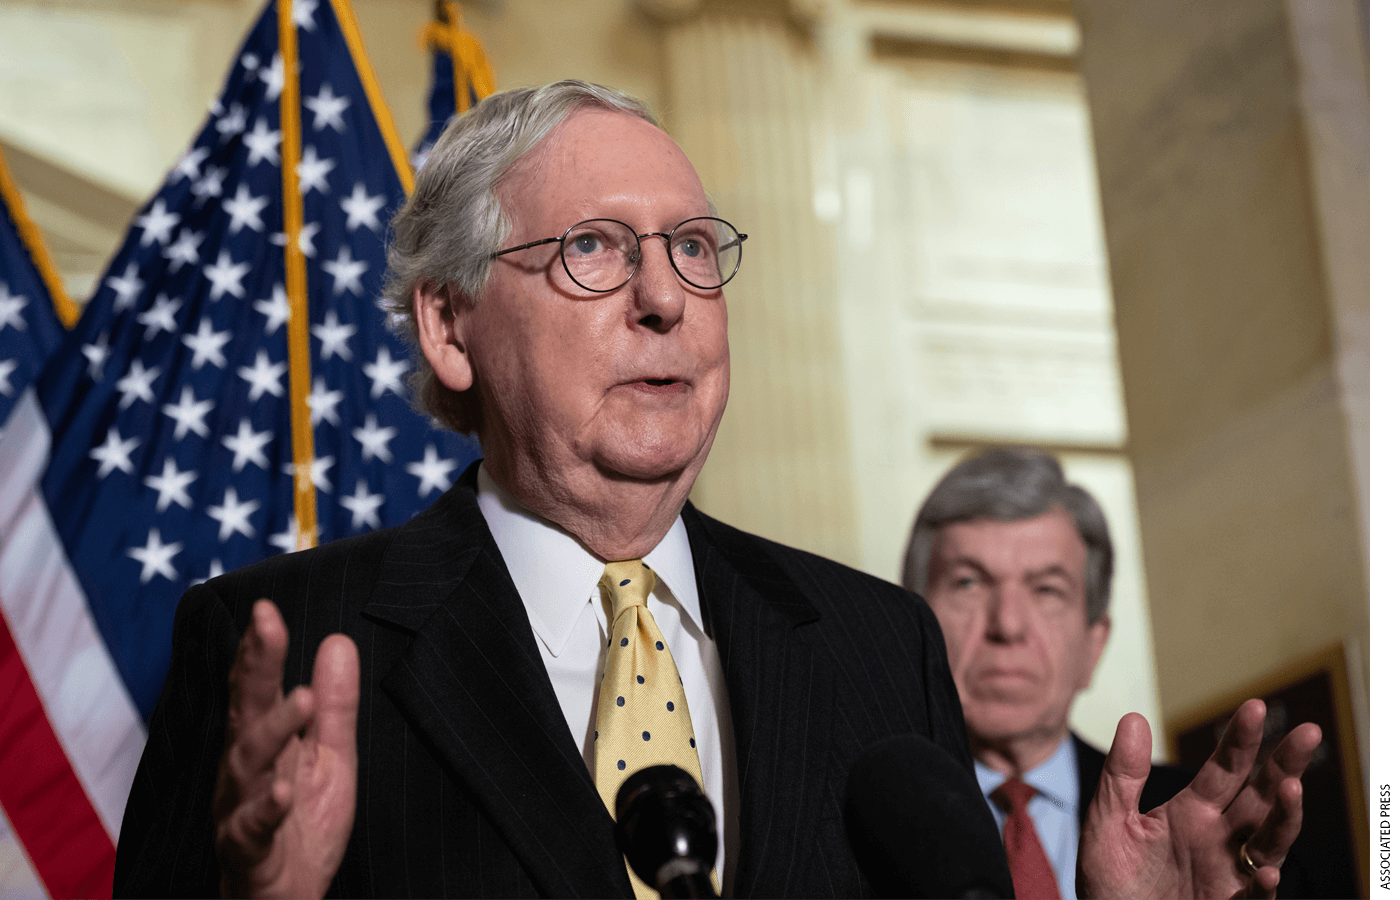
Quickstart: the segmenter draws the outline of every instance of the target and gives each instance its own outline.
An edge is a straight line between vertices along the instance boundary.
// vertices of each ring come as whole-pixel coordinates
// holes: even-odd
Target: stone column
[[[853,564],[860,562],[842,370],[833,226],[818,220],[813,207],[813,137],[824,114],[814,49],[802,17],[785,2],[654,2],[646,5],[664,21],[664,102],[660,111],[668,128],[695,164],[720,214],[749,235],[739,276],[727,288],[733,380],[727,414],[693,498],[704,510],[748,530]]]

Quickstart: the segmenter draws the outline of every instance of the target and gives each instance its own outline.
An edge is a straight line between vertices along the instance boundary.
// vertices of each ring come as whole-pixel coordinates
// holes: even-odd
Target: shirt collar
[[[1023,775],[1023,780],[1036,789],[1038,793],[1059,808],[1075,813],[1078,809],[1079,793],[1077,757],[1071,735],[1067,735],[1047,760]],[[989,797],[1008,778],[1002,773],[974,760],[977,780],[980,788],[985,796]]]
[[[598,583],[606,564],[567,531],[527,510],[493,480],[484,465],[478,468],[477,501],[527,612],[533,629],[552,656],[559,657],[579,618],[592,601],[598,601]],[[702,622],[692,554],[684,523],[678,516],[660,543],[643,558],[656,574],[659,582],[653,596],[665,601],[668,594],[699,629]]]

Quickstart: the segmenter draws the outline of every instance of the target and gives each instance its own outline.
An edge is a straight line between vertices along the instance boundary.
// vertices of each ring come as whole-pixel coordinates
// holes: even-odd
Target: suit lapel
[[[740,805],[740,856],[734,891],[741,896],[787,896],[791,867],[803,858],[820,823],[826,778],[832,668],[818,665],[803,626],[819,619],[819,613],[757,541],[702,515],[687,503],[683,513],[692,548],[706,626],[717,642],[734,726]]]
[[[367,618],[414,633],[403,657],[389,666],[379,685],[457,777],[515,854],[544,896],[631,896],[630,883],[613,835],[613,821],[603,805],[567,727],[537,647],[526,613],[476,502],[473,468],[435,506],[404,529],[386,555],[381,579],[363,612]]]

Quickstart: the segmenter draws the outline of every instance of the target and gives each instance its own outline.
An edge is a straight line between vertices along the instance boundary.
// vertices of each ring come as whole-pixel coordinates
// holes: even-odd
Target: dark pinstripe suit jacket
[[[177,611],[172,668],[150,725],[150,735],[123,821],[114,880],[117,896],[214,895],[219,887],[209,804],[224,740],[228,670],[254,600],[267,595],[278,604],[292,634],[286,673],[288,684],[309,682],[314,653],[324,635],[344,631],[359,645],[362,678],[356,816],[345,859],[329,891],[340,896],[632,896],[612,827],[559,708],[521,602],[476,503],[473,470],[428,510],[406,525],[267,561],[191,589]],[[897,587],[826,560],[737,531],[685,506],[706,628],[717,640],[734,721],[740,801],[737,894],[759,896],[864,896],[871,892],[844,838],[840,807],[848,768],[864,747],[892,734],[924,733],[972,769],[961,713],[937,623],[925,604]]]

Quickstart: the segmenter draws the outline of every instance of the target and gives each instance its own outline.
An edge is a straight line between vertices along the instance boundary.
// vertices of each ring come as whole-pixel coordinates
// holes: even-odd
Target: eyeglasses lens
[[[637,236],[629,227],[620,222],[599,219],[581,222],[569,229],[564,238],[561,256],[569,275],[582,286],[597,291],[606,291],[616,288],[626,281],[635,265],[639,249]]]
[[[671,235],[671,258],[678,273],[694,286],[706,289],[722,286],[734,273],[740,260],[740,243],[735,229],[724,220],[706,217],[689,220],[680,224]]]

